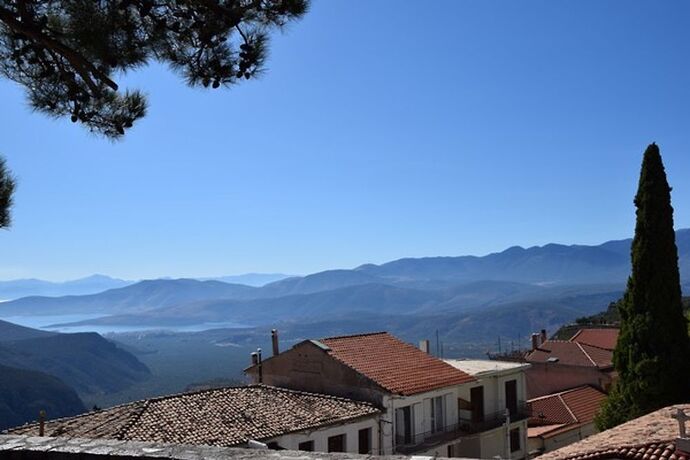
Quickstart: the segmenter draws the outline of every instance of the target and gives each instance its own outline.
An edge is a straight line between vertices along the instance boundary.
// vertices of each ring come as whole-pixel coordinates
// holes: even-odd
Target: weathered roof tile
[[[250,440],[266,440],[292,432],[316,428],[378,414],[380,410],[370,404],[331,396],[296,391],[261,385],[230,387],[161,397],[122,405],[73,417],[49,421],[45,425],[45,436],[85,438],[106,438],[124,440],[220,446],[233,446],[243,444]],[[9,430],[13,434],[38,435],[38,424],[33,424]]]
[[[407,395],[415,394],[454,385],[475,381],[474,377],[420,350],[414,346],[403,342],[386,332],[326,338],[319,341],[329,348],[326,352],[338,360],[365,376],[392,393]]]

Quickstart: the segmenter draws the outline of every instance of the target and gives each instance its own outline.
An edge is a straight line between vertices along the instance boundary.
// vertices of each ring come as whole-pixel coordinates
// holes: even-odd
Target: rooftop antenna
[[[257,348],[258,367],[259,383],[263,383],[262,361],[262,352],[261,348]]]

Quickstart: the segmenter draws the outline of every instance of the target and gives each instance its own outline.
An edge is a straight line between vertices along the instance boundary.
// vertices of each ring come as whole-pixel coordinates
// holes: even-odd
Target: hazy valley
[[[482,257],[439,257],[399,260],[380,265],[365,265],[349,270],[330,270],[301,277],[252,275],[255,286],[214,279],[163,279],[132,282],[95,293],[60,296],[32,295],[0,304],[0,317],[32,325],[51,326],[35,330],[1,323],[0,364],[14,369],[40,372],[59,378],[66,388],[73,388],[87,407],[109,405],[159,394],[179,392],[191,384],[214,380],[241,381],[249,353],[259,347],[269,350],[269,329],[279,328],[282,348],[307,338],[385,329],[410,342],[430,337],[433,349],[447,356],[482,357],[489,351],[525,347],[530,333],[543,327],[552,332],[577,318],[599,313],[621,296],[629,270],[629,239],[592,246],[549,245],[524,249],[516,247]],[[690,291],[690,230],[679,230],[677,240],[685,292]],[[274,276],[282,278],[261,286],[260,279],[270,280]],[[105,338],[85,331],[98,330]]]

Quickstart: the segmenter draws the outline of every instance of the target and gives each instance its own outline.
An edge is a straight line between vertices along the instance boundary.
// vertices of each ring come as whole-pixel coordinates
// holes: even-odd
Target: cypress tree
[[[635,203],[637,220],[631,252],[632,271],[623,300],[619,307],[621,322],[620,334],[614,353],[613,362],[618,375],[618,380],[597,418],[598,429],[605,429],[671,404],[690,401],[690,344],[686,320],[683,314],[677,251],[669,186],[658,146],[653,143],[645,150]]]

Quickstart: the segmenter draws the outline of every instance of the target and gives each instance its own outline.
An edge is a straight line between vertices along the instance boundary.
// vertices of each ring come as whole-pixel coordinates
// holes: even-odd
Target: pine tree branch
[[[94,94],[98,94],[100,91],[99,87],[93,80],[92,75],[115,91],[118,89],[118,85],[114,82],[104,73],[97,68],[80,54],[62,43],[38,31],[34,27],[17,20],[13,12],[4,8],[0,7],[0,20],[15,32],[23,34],[42,44],[47,48],[54,50],[67,60],[81,77]]]

